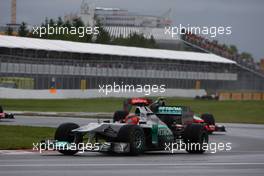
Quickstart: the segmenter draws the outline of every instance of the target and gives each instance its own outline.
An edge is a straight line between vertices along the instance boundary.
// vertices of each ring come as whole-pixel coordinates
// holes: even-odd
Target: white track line
[[[234,166],[239,165],[237,166],[246,165],[264,165],[264,163],[230,163],[226,162],[228,163],[177,163],[173,164],[167,163],[169,164],[150,163],[149,164],[145,163],[140,164],[136,163],[129,163],[125,164],[119,163],[114,164],[106,163],[102,163],[94,164],[96,163],[86,164],[6,164],[0,165],[0,167],[72,167],[70,166],[75,167],[98,166],[102,167],[103,166],[223,166],[230,165]]]
[[[19,155],[32,154],[37,152],[35,152],[23,150],[0,150],[0,154],[7,155]]]

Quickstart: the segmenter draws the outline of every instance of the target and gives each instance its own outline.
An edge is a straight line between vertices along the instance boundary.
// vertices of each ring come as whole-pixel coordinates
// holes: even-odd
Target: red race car
[[[145,98],[134,98],[126,99],[124,102],[123,106],[123,110],[119,111],[116,111],[113,118],[114,122],[119,121],[121,120],[119,119],[123,119],[128,116],[129,116],[129,111],[131,110],[132,106],[149,106],[152,111],[155,112],[156,112],[157,108],[161,106],[165,106],[165,98],[161,97],[154,101],[154,103],[151,99]],[[189,109],[189,111],[193,117],[193,123],[199,123],[204,124],[207,131],[210,134],[217,131],[218,132],[225,132],[226,130],[224,126],[215,124],[215,120],[213,115],[209,113],[205,113],[200,115],[196,114],[194,114],[190,107],[186,107],[186,109]]]
[[[3,110],[2,106],[0,106],[0,119],[14,119],[14,114],[9,113],[5,113]]]
[[[218,132],[225,132],[226,130],[225,131],[225,126],[221,125],[217,125],[215,124],[215,120],[213,115],[208,113],[206,113],[201,115],[194,114],[193,118],[193,122],[196,123],[204,123],[206,124],[205,127],[209,134],[213,134],[212,133],[217,131]]]

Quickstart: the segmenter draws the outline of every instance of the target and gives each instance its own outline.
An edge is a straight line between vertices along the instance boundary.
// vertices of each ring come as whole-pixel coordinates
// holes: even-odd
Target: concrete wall
[[[75,98],[82,99],[110,97],[142,97],[147,96],[143,94],[145,93],[136,93],[132,92],[128,93],[129,92],[119,93],[111,93],[107,95],[101,92],[100,93],[98,89],[91,89],[81,90],[71,89],[73,90],[62,89],[54,91],[51,91],[47,89],[43,90],[36,90],[16,89],[4,88],[0,88],[0,98],[9,99],[66,99]],[[197,90],[191,89],[166,89],[166,93],[154,93],[150,94],[150,96],[154,96],[175,97],[183,97],[192,98],[198,95],[201,96],[206,94],[205,90],[201,89]]]

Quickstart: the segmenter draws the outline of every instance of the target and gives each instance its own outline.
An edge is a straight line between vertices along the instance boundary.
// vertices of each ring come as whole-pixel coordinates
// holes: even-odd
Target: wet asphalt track
[[[27,176],[32,175],[51,175],[55,176],[66,175],[76,175],[80,176],[87,175],[127,176],[144,175],[148,176],[177,175],[199,175],[208,176],[243,175],[248,176],[255,175],[264,176],[264,125],[224,124],[227,128],[228,132],[225,134],[218,133],[210,136],[210,142],[232,142],[232,151],[219,151],[213,154],[209,152],[202,155],[193,155],[182,152],[178,152],[173,154],[166,152],[155,152],[147,153],[141,156],[134,157],[122,156],[111,156],[98,153],[89,153],[79,154],[75,156],[63,156],[55,152],[46,152],[41,154],[37,153],[20,153],[16,154],[12,153],[8,154],[4,152],[0,153],[0,175],[6,176],[13,175]],[[1,121],[0,124],[10,124],[15,125],[19,124],[37,126],[48,126],[55,127],[59,124],[65,122],[73,121],[82,125],[92,121],[97,121],[97,120],[73,118],[54,117],[27,117],[19,116],[14,120],[9,120]]]

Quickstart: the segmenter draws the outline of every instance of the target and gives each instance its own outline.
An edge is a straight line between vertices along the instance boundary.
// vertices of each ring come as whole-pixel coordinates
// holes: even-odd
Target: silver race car
[[[110,120],[96,123],[90,123],[84,126],[80,126],[74,123],[65,123],[60,125],[55,132],[55,140],[45,140],[41,142],[41,146],[44,150],[52,146],[54,150],[56,150],[65,155],[73,155],[80,151],[91,151],[111,153],[122,153],[132,155],[138,155],[148,151],[168,150],[177,145],[197,144],[201,147],[185,148],[188,153],[204,153],[205,151],[201,146],[205,143],[208,143],[208,134],[203,124],[193,123],[193,119],[192,114],[187,111],[189,110],[179,106],[160,106],[154,114],[149,107],[139,101],[138,106],[136,106],[133,114],[126,112],[117,111],[114,115],[118,114],[118,120],[115,116],[112,123]]]

